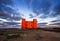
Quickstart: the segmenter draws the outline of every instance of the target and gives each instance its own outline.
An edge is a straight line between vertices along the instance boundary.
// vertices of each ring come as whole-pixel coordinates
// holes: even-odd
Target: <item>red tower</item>
[[[33,28],[37,28],[37,19],[33,19]]]
[[[32,20],[34,21],[26,21],[23,17],[22,22],[22,27],[23,29],[28,28],[37,28],[37,20],[35,19]]]
[[[22,22],[22,28],[26,28],[26,22],[24,21],[26,21],[23,17]]]
[[[26,27],[29,28],[33,28],[33,22],[31,21],[26,21]]]

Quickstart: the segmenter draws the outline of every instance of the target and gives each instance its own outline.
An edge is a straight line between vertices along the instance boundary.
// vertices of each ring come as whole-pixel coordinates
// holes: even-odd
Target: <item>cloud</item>
[[[30,18],[31,18],[35,17],[31,14],[29,14]]]
[[[28,2],[30,3],[29,6],[33,11],[35,13],[38,15],[41,13],[39,12],[47,13],[51,5],[51,2],[46,0],[45,1],[43,0],[35,0]]]
[[[11,21],[16,20],[20,20],[21,18],[20,14],[17,12],[15,8],[10,5],[12,4],[8,5],[10,4],[1,4],[0,8],[1,7],[3,9],[0,9],[0,18],[7,19],[5,20]],[[3,2],[2,1],[2,3],[3,3]],[[12,15],[13,15],[13,16],[12,17]]]
[[[58,3],[54,8],[55,13],[56,11],[55,15],[60,15],[60,3]]]
[[[21,0],[21,1],[17,0],[17,2],[14,0],[12,1],[12,4],[9,1],[6,0],[6,2],[1,0],[2,1],[0,6],[1,8],[0,8],[0,12],[3,12],[3,14],[0,13],[0,18],[2,18],[5,19],[9,21],[10,20],[10,21],[20,21],[21,20],[21,18],[26,18],[26,20],[32,20],[35,17],[37,18],[38,21],[38,23],[43,23],[44,22],[45,23],[46,22],[46,23],[50,23],[51,21],[54,21],[54,20],[59,20],[60,18],[59,16],[60,16],[60,3],[59,3],[60,1],[59,2],[55,0],[53,0],[51,1],[51,0]],[[15,2],[15,4],[12,6],[13,3]],[[3,3],[3,2],[5,2]],[[21,4],[21,3],[23,3]],[[25,4],[25,3],[27,3]],[[7,2],[7,3],[6,2]],[[9,2],[9,3],[8,2]],[[5,3],[6,3],[6,4]],[[56,21],[55,22],[56,22]]]
[[[55,0],[54,2],[54,0],[50,1],[51,0],[44,0],[46,1],[42,0],[32,0],[34,1],[29,0],[31,1],[27,2],[27,5],[29,2],[29,5],[28,5],[37,16],[40,16],[38,15],[42,14],[44,15],[40,17],[42,18],[53,17],[57,17],[57,15],[59,15],[60,15],[60,14],[58,14],[59,12],[60,8],[59,10],[60,5],[59,1],[60,3],[60,1]]]
[[[52,20],[54,21],[50,21],[53,22],[60,22],[60,20]]]
[[[7,4],[5,5],[9,4],[7,5],[13,5],[13,4],[12,0],[0,0],[0,5],[3,4]]]
[[[48,23],[38,23],[38,26],[44,26]]]

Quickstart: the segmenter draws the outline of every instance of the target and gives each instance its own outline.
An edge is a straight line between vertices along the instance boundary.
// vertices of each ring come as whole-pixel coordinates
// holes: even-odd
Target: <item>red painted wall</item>
[[[33,28],[37,28],[37,20],[35,19],[33,19]]]
[[[22,22],[22,28],[26,28],[26,21],[23,17]]]
[[[23,18],[22,21],[22,27],[23,29],[27,28],[31,28],[29,29],[33,28],[37,28],[37,19],[33,19],[33,21],[25,21],[27,20]]]
[[[29,28],[33,28],[33,22],[29,21],[26,21],[26,27]]]

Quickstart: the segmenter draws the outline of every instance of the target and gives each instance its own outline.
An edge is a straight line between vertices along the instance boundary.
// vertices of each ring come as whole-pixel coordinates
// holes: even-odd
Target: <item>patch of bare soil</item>
[[[10,30],[1,31],[4,33],[0,35],[0,41],[60,41],[60,33],[58,32],[54,32],[46,31],[39,29],[20,29],[22,30],[18,29],[13,29],[15,30],[12,29],[8,29]]]

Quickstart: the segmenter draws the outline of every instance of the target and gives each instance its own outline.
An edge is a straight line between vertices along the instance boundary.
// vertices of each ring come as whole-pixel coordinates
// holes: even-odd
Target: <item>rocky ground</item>
[[[60,32],[56,32],[52,31],[51,33],[51,31],[47,31],[39,29],[6,29],[4,30],[0,30],[0,41],[60,41]]]

